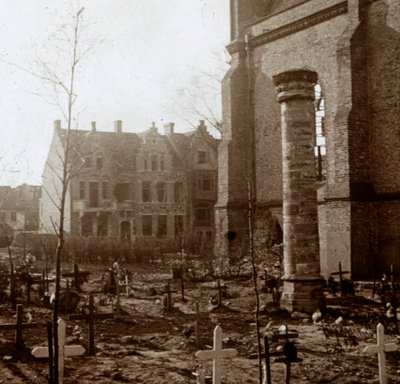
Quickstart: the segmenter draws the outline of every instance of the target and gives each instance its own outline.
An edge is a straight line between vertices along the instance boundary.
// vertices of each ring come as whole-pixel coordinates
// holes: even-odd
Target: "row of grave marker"
[[[201,350],[194,355],[202,361],[213,360],[213,367],[212,384],[221,384],[222,368],[222,359],[236,357],[238,353],[236,349],[223,349],[222,329],[218,324],[214,330],[213,350]],[[385,343],[385,339],[384,328],[382,324],[378,324],[377,329],[377,344],[365,347],[363,352],[378,354],[380,384],[387,384],[386,362],[385,355],[389,352],[397,351],[400,347],[395,343]],[[85,349],[79,345],[65,346],[65,320],[59,319],[58,324],[59,365],[58,380],[59,384],[63,384],[64,357],[81,355],[85,353]],[[288,340],[298,337],[297,333],[289,334],[287,330],[285,334],[272,336],[279,339],[286,339],[284,350],[289,345],[292,351],[284,351],[285,357],[276,361],[285,363],[286,369],[285,383],[289,384],[290,378],[290,363],[295,362],[302,361],[297,358],[297,350],[293,348],[294,344]],[[266,360],[266,371],[267,375],[266,380],[267,384],[271,384],[271,375],[269,363],[269,357],[277,354],[273,352],[269,352],[268,338],[266,336],[264,340],[265,350],[263,356]],[[48,357],[53,354],[49,347],[37,347],[32,351],[32,355],[38,358]],[[197,373],[197,383],[201,384],[205,384],[205,371],[201,366]]]
[[[222,349],[222,329],[219,325],[214,328],[214,348],[210,350],[197,351],[196,356],[201,360],[213,359],[213,384],[221,384],[221,371],[222,359],[234,357],[237,355],[237,351],[233,349]],[[380,384],[387,384],[386,359],[386,353],[399,350],[399,345],[395,343],[385,343],[384,325],[378,323],[377,330],[377,344],[368,346],[364,348],[363,352],[378,354],[379,372],[379,376]],[[102,319],[114,317],[112,313],[95,313],[94,308],[94,295],[90,294],[89,313],[85,315],[70,315],[68,319],[83,319],[87,321],[89,325],[89,349],[88,353],[91,355],[95,353],[94,334],[94,325],[95,319]],[[71,356],[83,354],[86,350],[81,346],[65,346],[65,320],[59,319],[59,348],[61,348],[59,355],[59,375],[62,374],[64,356]],[[22,329],[35,328],[40,324],[34,323],[23,323],[23,308],[20,303],[17,307],[17,318],[15,323],[0,324],[0,330],[15,329],[15,341],[17,348],[23,346],[22,333]],[[274,335],[273,337],[286,339],[285,346],[292,348],[292,352],[285,351],[286,357],[279,361],[285,363],[286,367],[286,383],[289,383],[290,377],[290,363],[298,361],[296,352],[289,340],[298,337],[297,333],[289,333],[286,327],[286,332],[281,335]],[[266,362],[267,383],[269,384],[271,375],[269,365],[269,357],[277,354],[269,352],[268,339],[267,336],[264,340],[265,350],[264,355]],[[49,347],[37,347],[32,352],[33,356],[38,357],[50,357]],[[198,375],[198,381],[200,384],[203,377],[204,379],[204,372],[200,369]],[[199,336],[197,324],[196,329],[196,344],[199,344],[198,338]],[[196,306],[196,313],[199,313],[198,303]],[[61,375],[59,382],[62,383]]]

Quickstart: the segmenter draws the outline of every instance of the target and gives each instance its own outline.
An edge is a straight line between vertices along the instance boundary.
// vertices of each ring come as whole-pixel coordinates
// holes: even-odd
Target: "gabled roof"
[[[97,146],[99,151],[108,156],[118,168],[131,168],[135,165],[136,151],[141,141],[137,134],[129,132],[118,132],[98,131],[76,130],[71,130],[71,135],[72,145],[75,155],[83,157],[87,156],[88,152],[87,151],[88,147]],[[66,129],[57,129],[57,132],[62,142],[65,142],[66,138]]]

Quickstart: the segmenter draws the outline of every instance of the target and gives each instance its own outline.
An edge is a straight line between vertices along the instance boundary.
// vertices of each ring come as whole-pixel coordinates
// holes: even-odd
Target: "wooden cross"
[[[231,358],[237,356],[238,352],[234,349],[222,349],[222,329],[218,324],[214,330],[214,349],[206,351],[198,351],[195,356],[202,360],[206,360],[213,359],[213,384],[221,384],[221,367],[223,358]]]
[[[80,345],[75,345],[65,346],[65,341],[66,327],[64,319],[59,319],[58,322],[58,383],[63,384],[64,366],[64,357],[74,356],[78,356],[83,354],[86,350]],[[50,354],[49,353],[49,347],[37,347],[32,350],[32,355],[37,358],[48,358]]]
[[[94,333],[94,329],[95,319],[104,319],[111,318],[115,315],[112,313],[95,313],[94,308],[94,296],[91,292],[89,299],[89,314],[79,314],[69,315],[69,320],[85,320],[89,325],[89,342],[88,340],[89,348],[89,352],[88,350],[89,355],[93,355],[95,352]]]
[[[338,266],[340,271],[331,273],[331,275],[338,275],[339,277],[339,288],[342,296],[343,292],[343,275],[350,273],[350,271],[342,271],[342,267],[341,262],[339,262]]]
[[[23,323],[23,306],[22,304],[18,304],[16,308],[17,313],[16,323],[10,323],[0,324],[0,330],[3,329],[5,330],[10,329],[15,329],[15,340],[16,348],[19,349],[23,347],[22,330],[24,328],[33,328],[38,326],[40,324],[36,323]]]
[[[73,277],[73,284],[75,288],[78,292],[81,292],[81,285],[90,274],[90,272],[88,271],[80,271],[78,265],[74,263],[74,271],[72,272],[67,272],[62,274],[63,277]]]
[[[385,340],[384,327],[380,322],[377,326],[377,345],[372,345],[366,346],[363,351],[365,353],[373,353],[378,354],[379,376],[380,384],[387,384],[386,362],[385,355],[386,352],[393,352],[399,349],[398,345],[394,343],[389,343],[385,344]]]
[[[171,290],[170,285],[170,283],[169,280],[165,286],[166,304],[166,306],[167,310],[171,310],[172,306]]]
[[[180,265],[181,271],[181,298],[183,302],[185,301],[184,288],[184,260],[187,255],[184,251],[183,247],[181,250],[182,251],[177,254],[181,256],[181,267]]]

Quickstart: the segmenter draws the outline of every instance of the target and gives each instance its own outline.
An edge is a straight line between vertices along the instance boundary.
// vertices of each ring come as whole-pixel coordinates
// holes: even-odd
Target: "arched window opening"
[[[314,88],[315,94],[315,149],[316,163],[317,179],[321,181],[326,179],[326,144],[324,124],[325,114],[325,102],[321,86],[317,83]]]

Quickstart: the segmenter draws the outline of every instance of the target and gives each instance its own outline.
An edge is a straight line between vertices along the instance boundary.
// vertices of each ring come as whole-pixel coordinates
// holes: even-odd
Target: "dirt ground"
[[[238,352],[238,357],[223,360],[223,383],[241,384],[258,383],[258,361],[250,356],[257,352],[254,291],[250,277],[223,280],[227,290],[222,307],[218,308],[209,301],[216,292],[215,281],[186,282],[184,296],[186,301],[182,301],[180,280],[172,278],[170,268],[152,265],[147,268],[132,265],[127,267],[132,274],[129,295],[121,294],[119,313],[115,312],[115,296],[100,293],[103,268],[86,266],[80,267],[92,272],[83,288],[82,299],[77,308],[77,313],[88,304],[88,292],[95,292],[96,310],[100,312],[114,312],[114,319],[96,320],[95,331],[96,354],[92,356],[69,357],[65,360],[64,384],[89,383],[196,383],[194,374],[200,362],[194,355],[200,349],[209,349],[213,344],[212,336],[215,325],[220,324],[223,330],[224,348],[235,348]],[[371,290],[358,290],[356,297],[346,298],[328,296],[328,309],[316,324],[310,317],[299,314],[290,315],[281,311],[271,303],[271,293],[261,292],[262,313],[260,317],[262,333],[271,334],[279,331],[280,326],[287,325],[289,330],[299,332],[296,341],[299,361],[291,365],[291,383],[378,383],[378,360],[376,355],[368,355],[362,352],[366,344],[376,344],[375,332],[379,317],[384,313],[383,306],[376,301],[368,300]],[[47,345],[45,322],[51,320],[51,310],[41,305],[24,305],[24,316],[42,325],[36,328],[22,331],[26,347],[23,351],[16,351],[14,344],[14,331],[0,331],[0,383],[15,384],[22,383],[39,384],[48,382],[48,368],[46,359],[36,359],[29,354],[34,347]],[[71,321],[64,315],[67,325],[67,344],[80,344],[86,347],[88,332],[87,325],[84,320]],[[387,367],[390,383],[400,383],[400,351],[387,354]],[[285,365],[271,358],[272,383],[284,383]],[[15,315],[9,302],[2,302],[0,306],[0,323],[15,322]],[[164,290],[167,281],[171,282],[173,308],[169,311],[163,306]],[[201,348],[197,347],[194,330],[196,302],[200,307],[200,336]],[[400,343],[399,336],[392,334],[387,336],[387,341]],[[203,363],[207,375],[211,374],[212,362]],[[271,343],[271,351],[276,347],[276,343]],[[264,285],[260,279],[260,289]]]

